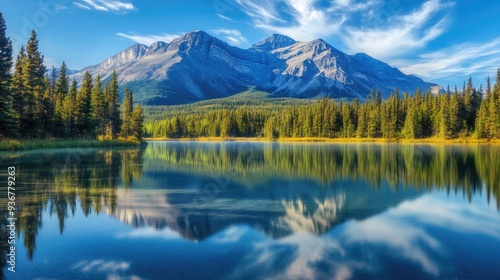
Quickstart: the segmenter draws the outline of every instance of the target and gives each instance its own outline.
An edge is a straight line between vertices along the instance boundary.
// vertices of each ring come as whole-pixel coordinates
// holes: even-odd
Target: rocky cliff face
[[[311,98],[321,96],[329,96],[333,98],[352,98],[365,99],[372,89],[380,90],[385,98],[397,87],[400,91],[415,92],[419,86],[424,92],[437,85],[424,82],[419,77],[405,75],[397,69],[390,66],[365,54],[348,55],[336,49],[323,40],[319,39],[309,42],[298,42],[286,36],[275,34],[247,49],[235,48],[201,30],[185,34],[169,43],[158,42],[148,47],[143,45],[135,45],[97,65],[91,66],[75,73],[70,77],[80,80],[86,70],[93,75],[100,74],[104,80],[109,77],[114,69],[117,73],[120,85],[129,87],[134,91],[136,101],[151,105],[179,104],[214,98],[227,97],[253,87],[270,93],[275,96],[284,96],[302,98]]]

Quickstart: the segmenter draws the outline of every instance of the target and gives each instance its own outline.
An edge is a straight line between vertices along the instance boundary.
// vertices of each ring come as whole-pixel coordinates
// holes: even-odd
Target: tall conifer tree
[[[13,98],[11,88],[11,70],[13,62],[12,53],[12,42],[6,35],[6,25],[2,14],[0,11],[0,137],[12,137],[16,135],[16,129],[14,112],[12,106]]]

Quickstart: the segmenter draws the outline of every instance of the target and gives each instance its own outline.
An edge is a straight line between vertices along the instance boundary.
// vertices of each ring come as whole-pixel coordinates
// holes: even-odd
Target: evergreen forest
[[[366,102],[352,101],[342,101],[324,98],[307,102],[303,100],[295,102],[283,101],[278,104],[271,102],[262,102],[248,106],[243,102],[237,102],[233,99],[227,102],[210,103],[206,101],[190,105],[158,107],[148,107],[144,110],[149,117],[145,125],[146,136],[158,138],[235,137],[295,138],[308,137],[343,138],[421,139],[426,138],[454,139],[459,138],[500,139],[500,69],[497,73],[496,83],[492,86],[489,77],[485,90],[481,86],[477,90],[470,77],[460,91],[456,86],[452,92],[449,87],[445,93],[434,94],[430,92],[423,93],[418,89],[414,94],[400,93],[396,88],[389,99],[383,100],[379,91],[372,91]]]
[[[2,14],[0,12],[0,139],[44,139],[48,138],[65,139],[99,139],[103,140],[124,139],[142,140],[143,120],[142,107],[133,105],[133,93],[129,90],[125,89],[123,105],[120,101],[117,77],[115,71],[110,79],[103,84],[99,75],[95,77],[86,72],[79,88],[75,79],[70,82],[67,73],[67,68],[64,62],[58,71],[53,67],[49,75],[44,63],[44,55],[39,51],[37,33],[33,30],[25,48],[21,47],[20,51],[15,60],[13,58],[12,42],[6,35],[6,25]]]

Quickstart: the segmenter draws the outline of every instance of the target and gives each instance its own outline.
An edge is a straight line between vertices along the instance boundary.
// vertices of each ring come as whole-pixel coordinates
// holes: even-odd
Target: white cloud
[[[110,280],[141,280],[142,278],[138,276],[134,275],[128,276],[124,276],[130,267],[130,263],[123,261],[107,261],[98,259],[96,260],[83,260],[77,263],[71,267],[71,269],[80,271],[83,273],[96,273],[105,274],[105,279]]]
[[[218,13],[216,15],[220,18],[227,21],[233,22],[235,21],[231,18]]]
[[[360,221],[351,220],[321,236],[310,233],[297,233],[278,240],[264,238],[254,242],[251,251],[241,257],[240,263],[231,274],[232,278],[259,278],[272,279],[276,278],[293,279],[300,275],[300,279],[333,279],[346,280],[360,272],[367,272],[375,276],[387,276],[386,258],[396,259],[438,278],[456,264],[450,257],[455,246],[443,241],[443,234],[437,234],[433,227],[441,228],[454,236],[469,235],[464,241],[473,240],[477,235],[486,236],[500,240],[500,227],[496,205],[488,204],[485,197],[476,197],[472,204],[467,204],[460,195],[448,197],[445,192],[424,195],[410,201],[406,201],[383,213]],[[326,271],[318,270],[318,266],[325,267]],[[363,254],[359,254],[359,248],[363,248]]]
[[[244,227],[232,226],[227,229],[223,232],[215,237],[214,241],[218,243],[233,243],[238,242],[241,238],[248,230],[248,228]]]
[[[439,0],[431,0],[424,3],[421,8],[406,15],[395,15],[387,19],[387,26],[370,28],[346,27],[344,32],[340,35],[341,39],[352,52],[364,52],[379,59],[393,58],[399,55],[404,54],[419,48],[425,47],[428,43],[441,35],[445,32],[450,20],[447,16],[442,16],[436,23],[436,17],[439,13],[445,11],[454,5],[451,3],[443,3]]]
[[[216,30],[212,30],[211,32],[218,36],[221,36],[228,41],[234,45],[240,45],[247,42],[247,39],[242,35],[240,31],[236,30],[226,29],[220,29]]]
[[[119,238],[159,238],[168,240],[173,239],[180,239],[181,237],[179,233],[167,228],[161,230],[157,230],[153,228],[147,227],[143,228],[139,228],[135,229],[132,231],[125,233],[118,234],[116,237]]]
[[[105,261],[103,260],[83,260],[74,265],[71,269],[79,270],[83,272],[112,272],[125,271],[129,269],[130,265],[128,262]]]
[[[73,2],[76,6],[80,8],[89,10],[93,9],[106,12],[125,13],[135,9],[133,3],[116,0],[82,0],[78,2]]]
[[[439,242],[422,229],[405,221],[402,221],[389,217],[378,216],[362,222],[356,222],[348,226],[343,234],[343,238],[346,240],[347,244],[365,243],[382,244],[389,248],[393,249],[400,254],[404,258],[419,264],[427,273],[437,276],[440,270],[436,262],[432,258],[430,253],[428,253],[428,247],[433,252],[437,252],[441,247]]]
[[[91,10],[91,8],[87,6],[77,2],[73,2],[73,4],[79,8],[89,10]]]
[[[500,39],[496,39],[482,43],[465,43],[445,48],[441,50],[429,53],[422,54],[416,59],[411,60],[407,59],[397,60],[392,63],[399,67],[403,72],[415,74],[425,78],[441,78],[460,75],[467,76],[476,73],[485,73],[487,74],[494,73],[500,64]]]
[[[320,37],[329,36],[338,33],[340,28],[347,18],[346,14],[332,13],[338,5],[344,5],[345,3],[338,4],[334,2],[331,3],[330,9],[317,6],[317,0],[282,0],[280,1],[266,0],[256,2],[252,0],[237,0],[237,2],[245,13],[252,18],[255,27],[267,30],[276,33],[287,35],[295,39],[300,40],[309,41]]]
[[[150,45],[156,42],[160,41],[168,43],[175,39],[179,37],[181,35],[173,34],[168,34],[164,33],[160,34],[136,35],[134,34],[116,33],[116,35],[133,41],[140,44]]]
[[[465,60],[467,53],[458,51],[460,47],[468,48],[467,44],[446,49],[442,52],[437,52],[436,55],[444,55],[443,63],[422,57],[418,60],[403,60],[407,55],[423,49],[431,42],[444,34],[452,23],[450,11],[456,4],[450,0],[427,0],[420,4],[416,4],[414,9],[406,12],[398,1],[390,1],[372,0],[368,1],[346,0],[258,0],[235,0],[242,10],[250,17],[254,27],[275,33],[283,34],[302,41],[308,41],[323,37],[332,37],[341,42],[348,52],[352,53],[363,52],[399,67],[408,74],[413,74],[426,78],[436,78],[436,73],[443,77],[455,74],[462,74],[466,75],[481,71],[491,73],[495,65],[499,65],[500,58],[488,57],[478,62],[464,65],[460,62],[473,60]],[[446,55],[450,51],[457,53],[459,57],[453,57]]]

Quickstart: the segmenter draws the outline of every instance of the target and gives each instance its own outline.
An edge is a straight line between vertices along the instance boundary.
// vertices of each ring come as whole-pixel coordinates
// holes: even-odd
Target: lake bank
[[[43,149],[66,148],[81,148],[104,147],[140,146],[141,142],[137,141],[127,140],[107,140],[103,141],[97,140],[78,140],[56,139],[43,139],[21,140],[0,140],[0,151],[30,150],[35,149]]]
[[[392,139],[374,138],[330,138],[314,137],[292,138],[286,138],[272,139],[261,137],[201,137],[197,138],[144,138],[145,141],[201,141],[199,142],[208,141],[225,141],[248,142],[264,142],[305,143],[309,142],[332,143],[394,143],[417,144],[500,144],[500,140],[477,139],[473,138],[464,138],[452,139],[434,138],[412,139]]]

